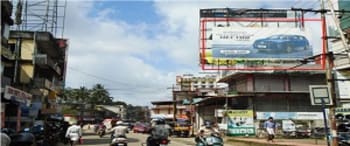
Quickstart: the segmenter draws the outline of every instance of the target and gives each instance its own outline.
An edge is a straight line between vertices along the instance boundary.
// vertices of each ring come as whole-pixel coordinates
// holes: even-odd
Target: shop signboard
[[[14,100],[18,102],[26,105],[29,106],[31,102],[32,96],[32,95],[26,92],[19,89],[14,88],[10,86],[6,86],[5,89],[4,98],[10,100]]]
[[[228,119],[228,135],[231,136],[238,136],[255,135],[254,121],[253,118],[253,111],[251,110],[229,110],[227,111]]]
[[[299,120],[322,120],[323,118],[322,112],[256,112],[257,118],[259,120],[266,120],[270,117],[272,117],[277,120],[284,120],[288,119]]]
[[[335,82],[337,83],[338,94],[339,92],[339,98],[342,99],[350,99],[350,71],[336,71],[336,76],[338,80],[344,80],[342,81]]]

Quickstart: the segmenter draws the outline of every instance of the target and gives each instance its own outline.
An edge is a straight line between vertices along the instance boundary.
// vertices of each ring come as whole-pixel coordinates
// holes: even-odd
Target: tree
[[[90,102],[88,103],[95,104],[108,104],[112,102],[112,97],[110,97],[109,92],[105,89],[103,85],[99,84],[96,84],[91,90],[91,92],[90,97],[88,101]]]
[[[85,104],[89,102],[86,101],[89,101],[90,97],[90,90],[83,86],[82,86],[78,89],[74,89],[73,92],[73,99],[74,97],[76,101],[77,100],[80,104],[81,103]]]

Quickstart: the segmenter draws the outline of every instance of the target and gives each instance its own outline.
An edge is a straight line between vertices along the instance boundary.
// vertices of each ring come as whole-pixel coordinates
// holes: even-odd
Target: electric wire
[[[128,91],[134,90],[132,91],[136,90],[141,91],[141,89],[152,89],[152,90],[153,93],[154,91],[155,90],[159,90],[164,88],[148,86],[144,85],[143,86],[141,85],[131,84],[123,82],[113,80],[105,78],[105,77],[98,76],[93,74],[82,71],[81,70],[70,67],[67,67],[73,71],[86,75],[86,76],[101,80],[108,81],[106,82],[114,83],[118,84],[123,85],[126,87],[134,87],[132,88],[108,88],[106,89],[113,90],[125,91],[130,90]],[[146,90],[142,92],[147,92]],[[151,91],[148,91],[149,92],[151,92]]]

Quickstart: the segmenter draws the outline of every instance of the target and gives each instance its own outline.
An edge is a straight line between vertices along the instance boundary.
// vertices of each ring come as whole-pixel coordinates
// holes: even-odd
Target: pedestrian
[[[80,126],[79,127],[79,123],[75,122],[73,122],[72,125],[73,126],[71,126],[67,129],[66,136],[68,138],[69,138],[71,146],[76,145],[74,144],[79,142],[80,143],[82,135],[82,130]]]
[[[7,133],[3,132],[0,133],[1,137],[1,146],[10,146],[11,140],[11,139],[8,135]]]
[[[265,128],[268,135],[267,138],[268,143],[270,140],[272,143],[275,136],[275,132],[276,126],[275,122],[274,122],[272,117],[267,118],[269,119],[264,123],[264,128]]]

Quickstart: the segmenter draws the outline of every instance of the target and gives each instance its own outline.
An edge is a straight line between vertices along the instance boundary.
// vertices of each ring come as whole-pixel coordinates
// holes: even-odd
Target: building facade
[[[272,116],[282,125],[283,121],[292,119],[293,121],[304,125],[310,128],[313,127],[322,126],[322,108],[319,106],[312,106],[309,93],[309,85],[324,85],[326,84],[324,72],[297,72],[293,72],[237,72],[226,76],[218,81],[228,83],[229,87],[229,90],[226,96],[214,96],[206,98],[199,102],[196,106],[196,126],[198,129],[202,123],[207,120],[215,122],[219,124],[227,125],[227,118],[225,115],[224,111],[229,110],[244,110],[253,112],[254,123],[256,130],[262,128],[262,124],[268,117]],[[309,116],[300,117],[308,113]]]
[[[59,109],[57,102],[63,93],[66,69],[68,44],[66,39],[60,39],[54,38],[50,32],[22,31],[10,31],[8,42],[8,51],[13,55],[12,62],[7,64],[2,71],[2,79],[5,79],[1,86],[5,88],[4,92],[4,96],[10,106],[6,106],[5,110],[8,111],[9,115],[5,117],[5,124],[9,125],[5,127],[21,129],[22,125],[29,125],[33,123],[36,118],[43,117],[39,115],[58,113]],[[12,100],[14,93],[20,96],[14,96],[15,101]]]

